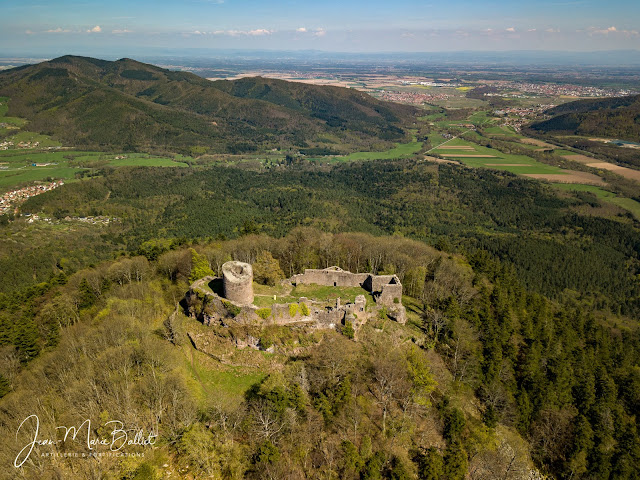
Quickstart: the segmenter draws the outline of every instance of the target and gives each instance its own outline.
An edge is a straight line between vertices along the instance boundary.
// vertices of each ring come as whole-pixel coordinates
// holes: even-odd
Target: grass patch
[[[339,287],[315,285],[316,284],[307,285],[297,285],[291,292],[291,296],[297,299],[303,297],[323,302],[334,303],[337,298],[341,299],[342,303],[350,303],[354,302],[357,295],[365,295],[368,305],[373,304],[373,298],[370,293],[359,287]]]
[[[227,366],[225,367],[216,365],[209,367],[207,364],[209,359],[202,352],[193,351],[193,365],[188,359],[188,371],[197,379],[199,379],[204,395],[209,396],[213,395],[223,397],[241,400],[246,392],[252,385],[261,381],[267,375],[260,372],[249,372],[240,367]]]
[[[483,129],[486,134],[500,136],[507,136],[517,138],[525,138],[521,135],[517,134],[513,128],[508,126],[490,126]]]
[[[342,161],[371,160],[381,160],[401,158],[413,155],[422,149],[422,142],[419,142],[414,139],[412,142],[401,144],[397,144],[397,146],[389,150],[382,152],[358,152],[337,158]]]
[[[565,191],[575,191],[592,193],[599,199],[605,202],[615,205],[628,211],[638,220],[640,220],[640,203],[632,199],[618,196],[612,192],[608,191],[596,186],[580,184],[553,184],[554,187]]]

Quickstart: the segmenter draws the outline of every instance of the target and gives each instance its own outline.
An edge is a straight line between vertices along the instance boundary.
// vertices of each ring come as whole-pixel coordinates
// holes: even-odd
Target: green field
[[[498,136],[505,136],[517,138],[525,138],[518,134],[512,128],[507,126],[490,126],[483,129],[486,134]]]
[[[513,173],[522,175],[527,174],[565,174],[565,171],[557,167],[547,165],[527,156],[522,155],[506,154],[498,150],[479,145],[460,138],[457,138],[448,142],[443,146],[454,147],[452,146],[472,147],[472,149],[459,149],[461,150],[437,148],[432,151],[433,152],[461,162],[470,167],[482,167],[508,171]],[[462,157],[458,155],[489,155],[494,158],[476,158]]]
[[[415,139],[411,142],[403,144],[398,144],[395,148],[381,152],[358,152],[337,158],[341,161],[372,160],[382,160],[400,158],[410,156],[418,152],[422,147],[422,142],[418,142]]]
[[[638,220],[640,220],[640,203],[632,199],[624,197],[620,197],[613,193],[596,186],[579,184],[559,184],[557,183],[552,185],[556,188],[567,191],[577,191],[593,193],[597,198],[611,204],[616,205],[630,212]]]
[[[56,179],[70,180],[76,178],[77,173],[94,168],[109,166],[120,167],[131,166],[183,167],[188,164],[165,157],[156,157],[140,153],[126,154],[126,158],[116,159],[119,154],[106,154],[99,152],[89,152],[66,150],[41,151],[29,149],[21,149],[19,150],[0,151],[0,164],[9,168],[0,170],[0,190],[6,190],[29,182]],[[48,163],[56,165],[38,166],[33,166],[34,163],[44,164]]]

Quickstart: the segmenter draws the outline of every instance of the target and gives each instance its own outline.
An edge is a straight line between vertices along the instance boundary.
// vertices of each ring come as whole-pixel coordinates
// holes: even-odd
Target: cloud
[[[304,33],[308,31],[307,30],[305,27],[301,27],[296,29],[296,32],[300,33]]]
[[[322,28],[317,28],[313,35],[317,37],[322,37],[326,35],[326,31]]]
[[[69,33],[72,31],[68,29],[63,29],[60,27],[59,27],[55,29],[50,29],[45,31],[45,33]]]
[[[560,33],[560,30],[555,28],[547,28],[546,31],[548,33]]]
[[[219,30],[210,32],[211,35],[217,35],[240,36],[259,36],[270,35],[275,32],[275,30],[263,29],[255,29],[247,31],[239,30]],[[192,34],[206,34],[206,32],[201,32],[196,30],[195,32],[189,32]]]
[[[636,30],[620,30],[615,27],[616,26],[612,26],[607,28],[603,28],[589,27],[588,32],[589,36],[600,35],[608,36],[611,35],[623,35],[627,37],[637,37],[640,33]]]
[[[247,35],[254,36],[270,35],[270,34],[274,32],[266,29],[257,29],[247,32]]]
[[[535,32],[538,30],[535,28],[531,28],[533,29],[529,29],[526,31],[531,32]]]
[[[34,34],[36,32],[34,32],[30,30],[26,30],[25,33],[25,34],[30,35]]]
[[[96,26],[88,30],[87,29],[87,33],[100,33],[102,30],[100,26],[98,25],[96,25]]]
[[[110,33],[114,34],[118,34],[133,33],[133,31],[128,29],[115,29]]]
[[[510,28],[506,28],[506,31],[509,32],[514,32],[517,30],[513,27],[508,27]]]

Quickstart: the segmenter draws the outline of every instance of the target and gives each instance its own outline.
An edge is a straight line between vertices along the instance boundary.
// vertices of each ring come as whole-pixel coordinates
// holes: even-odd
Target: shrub
[[[231,316],[235,318],[241,311],[241,308],[225,300],[221,300],[223,305]]]
[[[348,321],[347,320],[344,326],[343,325],[342,331],[343,335],[350,339],[353,339],[355,335],[355,331],[353,327],[352,322]]]
[[[257,310],[256,309],[256,314],[261,318],[264,320],[266,320],[271,316],[272,312],[270,308],[262,308]]]
[[[304,303],[301,303],[300,305],[300,309],[303,316],[308,316],[310,313],[309,307]]]
[[[289,314],[291,318],[295,317],[298,312],[298,305],[293,303],[291,304],[289,304]]]

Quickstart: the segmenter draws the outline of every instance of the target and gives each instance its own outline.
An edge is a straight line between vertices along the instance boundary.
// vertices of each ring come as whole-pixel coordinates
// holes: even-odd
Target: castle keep
[[[225,298],[236,303],[244,305],[252,304],[254,299],[253,288],[253,273],[252,266],[246,263],[235,261],[230,261],[223,264],[222,269],[223,289]]]

